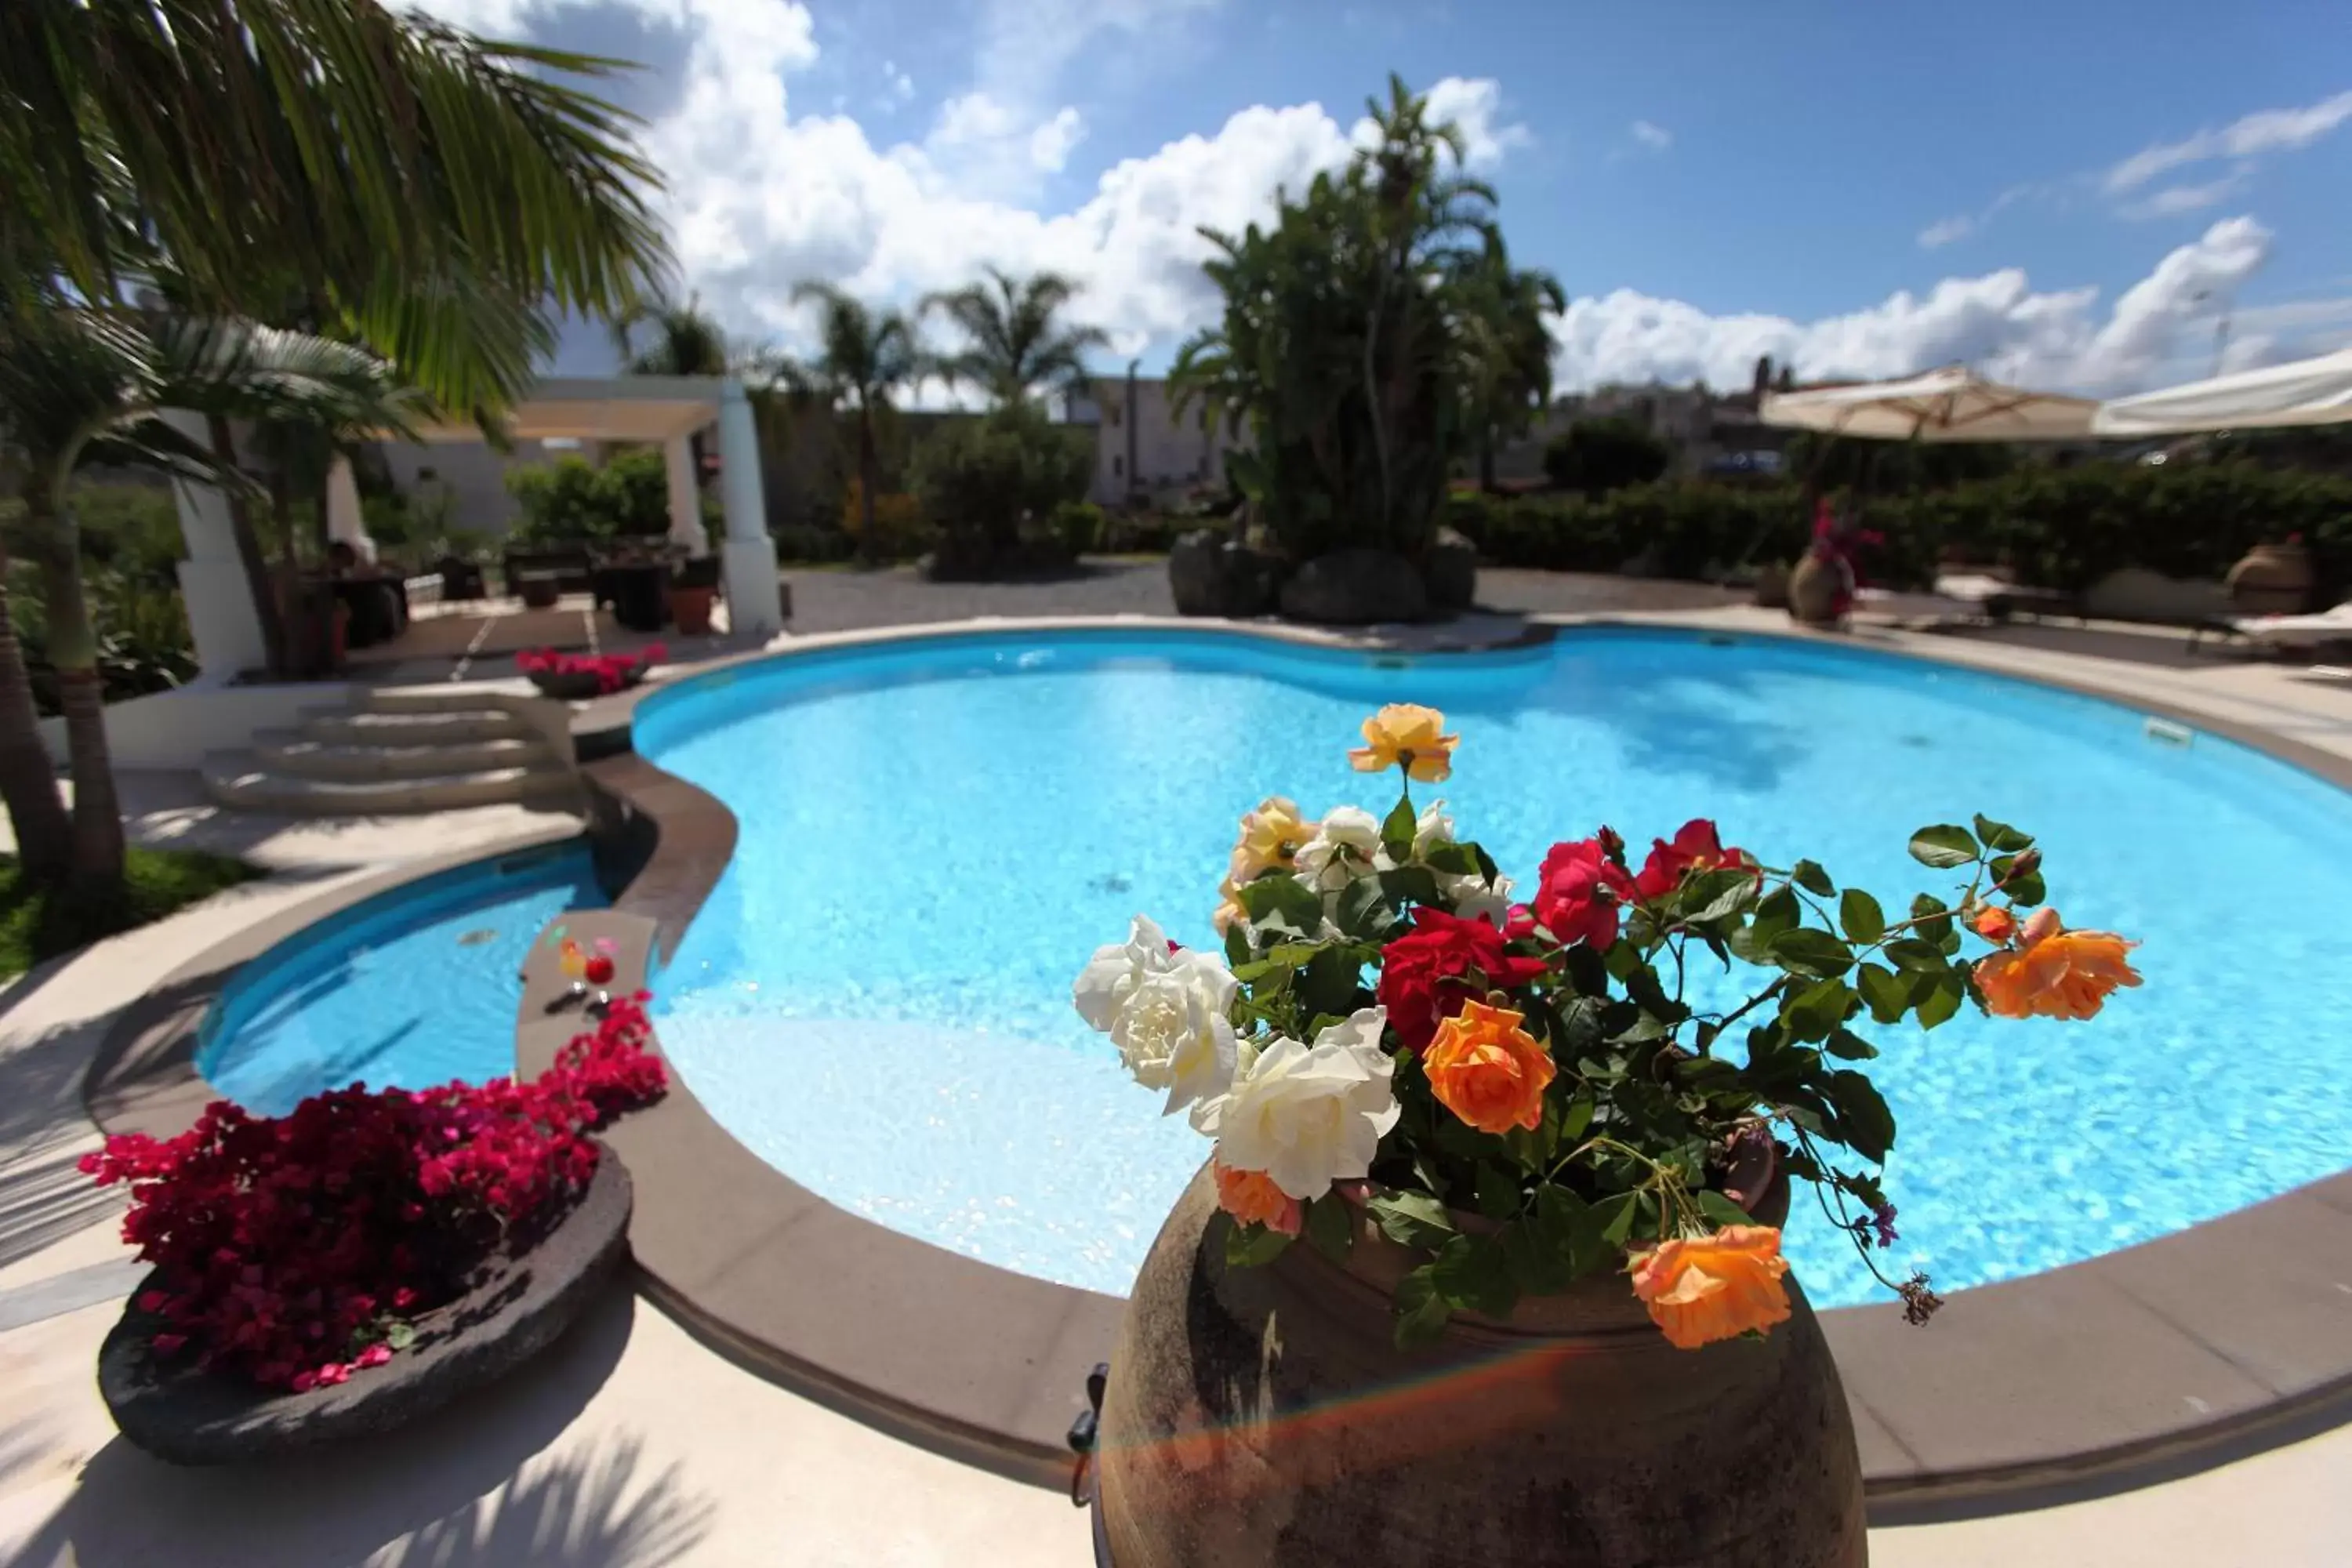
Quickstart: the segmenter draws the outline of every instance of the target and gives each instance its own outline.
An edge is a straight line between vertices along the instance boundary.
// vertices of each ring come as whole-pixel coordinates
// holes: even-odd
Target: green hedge
[[[1871,579],[1898,586],[1926,585],[1942,558],[2010,564],[2024,581],[2079,590],[2120,566],[2141,566],[2175,577],[2220,578],[2252,544],[2300,533],[2315,552],[2324,583],[2336,589],[2352,584],[2352,479],[2237,462],[2152,466],[2098,463],[2063,468],[2034,467],[1935,492],[1865,497],[1863,521],[1886,541],[1864,558]],[[1797,486],[1753,489],[1686,482],[1632,487],[1595,498],[1546,494],[1515,498],[1466,494],[1450,498],[1445,521],[1471,539],[1492,564],[1610,573],[1643,557],[1661,575],[1704,579],[1743,565],[1795,559],[1811,533]]]

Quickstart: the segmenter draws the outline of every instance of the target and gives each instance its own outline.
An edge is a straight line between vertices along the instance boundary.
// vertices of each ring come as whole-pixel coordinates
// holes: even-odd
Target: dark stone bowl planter
[[[625,1165],[606,1149],[586,1193],[547,1235],[520,1257],[494,1260],[478,1284],[463,1297],[417,1320],[415,1342],[381,1367],[356,1371],[345,1383],[298,1394],[262,1388],[243,1379],[198,1371],[188,1362],[160,1365],[149,1356],[149,1340],[164,1327],[161,1318],[131,1308],[106,1338],[100,1353],[97,1381],[121,1435],[141,1448],[173,1464],[201,1466],[253,1460],[326,1442],[385,1431],[415,1419],[510,1371],[550,1345],[594,1300],[625,1256],[633,1188]]]
[[[595,674],[582,672],[527,671],[532,685],[544,696],[568,701],[589,700],[608,693],[603,690]],[[639,665],[631,668],[624,677],[619,689],[626,689],[642,683],[646,667]]]

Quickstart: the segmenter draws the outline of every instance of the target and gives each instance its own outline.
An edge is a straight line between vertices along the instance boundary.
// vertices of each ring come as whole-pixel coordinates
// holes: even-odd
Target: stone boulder
[[[1468,610],[1475,602],[1477,558],[1475,546],[1464,535],[1451,527],[1441,526],[1423,556],[1423,573],[1430,610],[1442,616]]]
[[[2224,617],[2233,613],[2230,595],[2223,584],[2209,580],[2174,579],[2144,567],[2124,567],[2109,573],[2082,593],[2082,613],[2094,618],[2168,623],[2191,623],[2202,619]]]
[[[1420,567],[1403,556],[1382,551],[1354,547],[1307,561],[1283,585],[1279,597],[1283,615],[1296,619],[1327,624],[1353,625],[1421,620],[1428,614],[1430,595]]]
[[[1234,540],[1223,531],[1200,530],[1181,536],[1171,548],[1169,562],[1170,584],[1177,610],[1181,615],[1244,618],[1265,614],[1274,606],[1276,565],[1272,558]]]

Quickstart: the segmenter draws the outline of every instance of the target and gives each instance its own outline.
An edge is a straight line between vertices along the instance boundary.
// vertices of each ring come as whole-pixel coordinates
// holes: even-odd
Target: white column
[[[709,539],[701,517],[700,500],[690,436],[679,435],[669,438],[664,447],[670,523],[668,536],[672,543],[685,545],[695,557],[709,554]]]
[[[177,571],[202,678],[222,682],[245,671],[266,668],[268,655],[260,620],[236,546],[226,499],[216,487],[175,481],[173,489],[188,558],[178,563]],[[184,435],[208,447],[211,439],[205,417],[190,411],[165,410],[162,417]]]
[[[723,384],[718,428],[726,534],[723,563],[730,629],[736,633],[771,637],[783,629],[774,542],[767,531],[757,432],[752,411],[740,384],[730,378]]]
[[[376,559],[376,545],[365,530],[364,519],[352,467],[348,458],[339,454],[333,458],[327,479],[326,513],[328,537],[331,542],[339,541],[350,544],[362,563],[373,563]]]

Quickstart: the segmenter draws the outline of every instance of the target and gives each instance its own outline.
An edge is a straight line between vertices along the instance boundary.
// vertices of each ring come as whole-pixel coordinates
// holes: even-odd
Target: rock
[[[1171,592],[1180,615],[1243,618],[1262,615],[1273,606],[1275,571],[1272,558],[1236,542],[1223,531],[1199,530],[1181,535],[1170,549],[1169,571]]]
[[[1465,536],[1450,527],[1441,525],[1423,556],[1423,574],[1430,609],[1442,615],[1469,609],[1475,598],[1476,548]]]
[[[551,1344],[601,1292],[625,1254],[633,1187],[619,1157],[606,1148],[586,1192],[555,1226],[520,1257],[498,1260],[467,1295],[417,1320],[415,1342],[381,1367],[356,1372],[343,1384],[298,1393],[263,1388],[246,1380],[198,1371],[188,1362],[157,1364],[148,1351],[163,1320],[131,1307],[101,1344],[98,1371],[99,1388],[125,1438],[172,1464],[200,1466],[247,1460],[399,1426],[508,1372]],[[156,1286],[152,1274],[139,1290]]]
[[[2095,618],[2177,623],[2227,616],[2232,613],[2230,592],[2221,583],[2207,580],[2172,578],[2143,567],[2124,567],[2110,573],[2085,590],[2080,602],[2083,614]]]
[[[1351,625],[1422,620],[1428,612],[1429,595],[1421,572],[1412,561],[1390,552],[1360,548],[1339,551],[1307,562],[1284,584],[1279,596],[1282,614],[1297,619],[1330,624]]]

